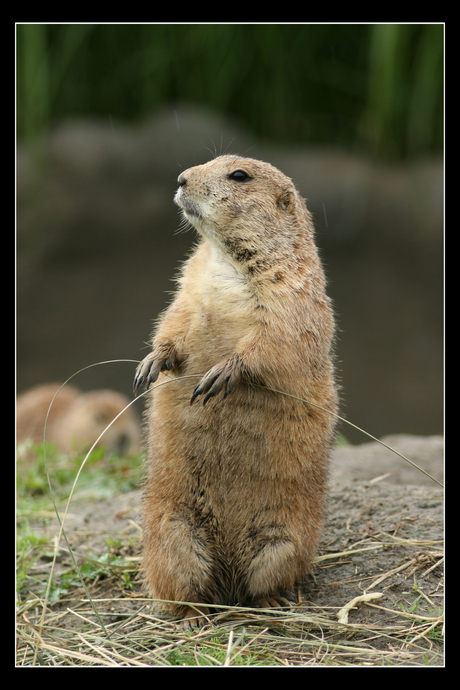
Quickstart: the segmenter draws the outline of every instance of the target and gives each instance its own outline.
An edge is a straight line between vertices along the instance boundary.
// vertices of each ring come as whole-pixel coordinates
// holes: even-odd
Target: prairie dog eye
[[[247,181],[252,179],[244,170],[239,169],[229,174],[228,178],[236,181],[241,182]]]

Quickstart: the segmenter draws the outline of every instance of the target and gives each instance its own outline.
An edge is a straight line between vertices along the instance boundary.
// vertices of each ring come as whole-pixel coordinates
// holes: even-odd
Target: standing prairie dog
[[[291,180],[268,163],[227,154],[185,171],[178,177],[179,187],[174,199],[186,220],[198,231],[199,243],[182,269],[175,298],[159,319],[153,337],[153,350],[137,367],[133,390],[144,384],[165,383],[150,391],[146,418],[148,471],[143,497],[143,571],[153,597],[197,605],[173,604],[169,607],[188,624],[201,623],[212,610],[207,604],[265,607],[288,605],[286,597],[296,581],[307,573],[320,540],[327,489],[328,456],[335,425],[334,416],[302,401],[266,389],[276,389],[336,412],[337,398],[332,359],[334,320],[316,247],[311,216]]]

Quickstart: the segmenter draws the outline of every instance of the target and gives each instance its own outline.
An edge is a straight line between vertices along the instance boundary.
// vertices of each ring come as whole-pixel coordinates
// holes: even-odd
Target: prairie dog
[[[62,453],[69,455],[87,451],[104,430],[129,402],[127,397],[115,391],[109,390],[97,390],[84,393],[74,386],[65,385],[59,392],[54,400],[48,419],[46,437],[47,441],[54,443]],[[36,386],[18,396],[16,410],[17,443],[21,443],[27,440],[37,443],[42,443],[46,416],[53,397],[60,387],[60,383],[48,383]],[[128,408],[105,433],[98,445],[104,445],[109,452],[115,452],[126,455],[135,455],[140,452],[140,425],[131,408]],[[30,452],[25,450],[24,459],[32,459]]]
[[[296,581],[307,573],[320,539],[327,488],[328,456],[335,425],[335,417],[305,402],[266,389],[271,388],[308,400],[334,413],[338,407],[333,365],[334,318],[316,246],[311,216],[291,180],[268,163],[228,154],[182,172],[175,200],[186,220],[196,229],[200,241],[181,271],[174,300],[158,319],[153,338],[153,351],[138,365],[133,387],[168,382],[151,390],[146,414],[147,460],[148,468],[143,501],[143,569],[147,585],[154,598],[198,604],[198,608],[172,603],[171,610],[188,624],[199,623],[212,611],[207,604],[266,606],[288,605],[287,596]]]

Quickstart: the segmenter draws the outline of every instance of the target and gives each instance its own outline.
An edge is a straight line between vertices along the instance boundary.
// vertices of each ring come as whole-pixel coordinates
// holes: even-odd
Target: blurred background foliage
[[[236,118],[259,138],[281,142],[338,145],[359,152],[392,160],[443,152],[443,96],[444,28],[442,24],[17,24],[17,131],[19,140],[34,139],[66,118],[102,117],[131,123],[152,117],[162,106],[190,102]]]

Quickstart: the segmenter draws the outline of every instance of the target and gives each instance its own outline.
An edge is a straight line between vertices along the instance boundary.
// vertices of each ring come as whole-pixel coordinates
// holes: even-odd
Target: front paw
[[[224,392],[224,398],[233,390],[235,386],[245,378],[245,368],[241,359],[236,355],[230,359],[220,363],[211,368],[202,378],[194,390],[190,403],[192,404],[195,399],[200,395],[206,394],[202,404],[204,404],[211,398],[223,390]]]
[[[178,364],[176,352],[173,345],[166,343],[158,346],[141,361],[136,370],[133,385],[133,390],[136,395],[139,387],[145,384],[147,388],[158,379],[160,372],[174,370]]]

